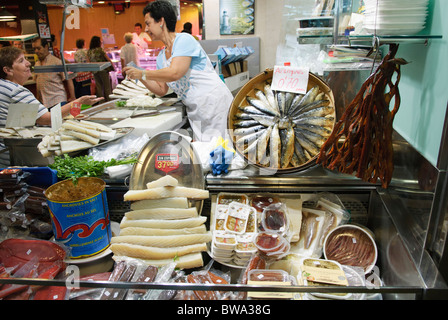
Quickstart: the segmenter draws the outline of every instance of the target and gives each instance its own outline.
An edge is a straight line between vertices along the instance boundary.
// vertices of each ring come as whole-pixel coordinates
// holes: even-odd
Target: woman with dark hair
[[[87,53],[88,61],[91,62],[110,62],[111,66],[104,70],[98,71],[93,72],[95,81],[96,91],[96,95],[100,97],[104,97],[107,102],[109,100],[109,96],[112,92],[111,81],[109,76],[109,72],[114,70],[113,64],[102,47],[101,39],[97,36],[93,36],[91,39],[89,49]]]
[[[77,99],[82,96],[91,94],[91,88],[92,80],[93,76],[91,72],[79,72],[75,78],[73,84],[74,82],[75,95]],[[87,51],[84,47],[85,43],[85,39],[77,39],[76,44],[77,50],[74,55],[74,59],[75,63],[87,63]]]
[[[146,30],[152,39],[161,41],[166,45],[157,58],[157,70],[141,70],[130,67],[123,68],[127,76],[133,79],[141,80],[149,90],[160,96],[165,95],[170,87],[186,105],[190,125],[193,130],[194,140],[208,141],[217,136],[225,137],[227,133],[227,116],[229,108],[233,100],[233,96],[225,84],[215,71],[207,55],[199,43],[189,33],[175,33],[177,18],[174,8],[169,2],[160,0],[149,3],[143,11],[145,18]]]
[[[21,103],[38,105],[38,111],[36,120],[36,124],[41,125],[51,125],[51,114],[47,108],[37,100],[33,94],[26,88],[22,85],[31,77],[31,63],[25,58],[24,51],[18,48],[10,46],[0,49],[0,127],[5,127],[8,114],[8,110],[11,104]],[[87,95],[75,100],[71,103],[67,103],[61,107],[63,117],[68,116],[73,103],[78,102],[84,104],[92,105],[103,99],[95,96]],[[7,153],[0,153],[0,166],[4,167],[8,165],[9,158]],[[0,148],[4,149],[4,145],[0,142]]]

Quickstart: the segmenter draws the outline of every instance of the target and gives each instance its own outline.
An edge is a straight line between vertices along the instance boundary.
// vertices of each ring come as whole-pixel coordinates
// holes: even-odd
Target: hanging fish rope
[[[392,138],[394,117],[400,107],[400,96],[398,86],[400,79],[400,66],[408,63],[403,59],[394,57],[398,49],[398,44],[391,44],[388,53],[377,68],[364,83],[352,102],[348,105],[340,119],[336,124],[329,138],[323,145],[316,161],[331,170],[336,170],[342,173],[353,174],[364,181],[374,183],[380,179],[382,188],[387,188],[391,180],[394,167]],[[393,110],[388,106],[394,98]],[[392,81],[395,74],[395,82]]]

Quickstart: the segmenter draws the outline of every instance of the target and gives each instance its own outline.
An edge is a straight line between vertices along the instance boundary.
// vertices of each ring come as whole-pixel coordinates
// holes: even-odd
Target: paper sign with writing
[[[22,127],[30,127],[34,126],[37,116],[39,104],[29,104],[20,103],[16,104],[10,104],[8,107],[8,111],[5,128]]]
[[[303,94],[307,93],[307,88],[309,76],[309,69],[303,68],[298,68],[286,66],[275,66],[274,69],[272,82],[271,86],[272,90],[289,92]]]
[[[62,116],[61,103],[60,103],[55,106],[54,106],[50,109],[51,117],[51,127],[53,131],[55,131],[59,129],[62,125]]]

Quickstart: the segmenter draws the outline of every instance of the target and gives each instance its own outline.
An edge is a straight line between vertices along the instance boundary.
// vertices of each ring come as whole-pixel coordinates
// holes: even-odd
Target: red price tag
[[[80,114],[81,110],[81,103],[77,102],[73,102],[70,110],[70,114],[74,117],[75,117]]]
[[[179,155],[175,154],[157,154],[156,157],[155,164],[155,168],[164,172],[167,173],[174,170],[179,168]]]
[[[297,68],[286,66],[275,66],[274,69],[272,82],[271,86],[272,90],[282,91],[296,93],[305,94],[307,91],[308,82],[309,74],[309,70],[304,68]]]

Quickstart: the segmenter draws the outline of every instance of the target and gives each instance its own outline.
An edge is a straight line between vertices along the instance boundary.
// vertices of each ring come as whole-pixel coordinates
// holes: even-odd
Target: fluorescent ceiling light
[[[3,7],[3,9],[0,13],[0,20],[4,20],[3,21],[6,19],[14,19],[18,17],[14,15],[7,11]]]

